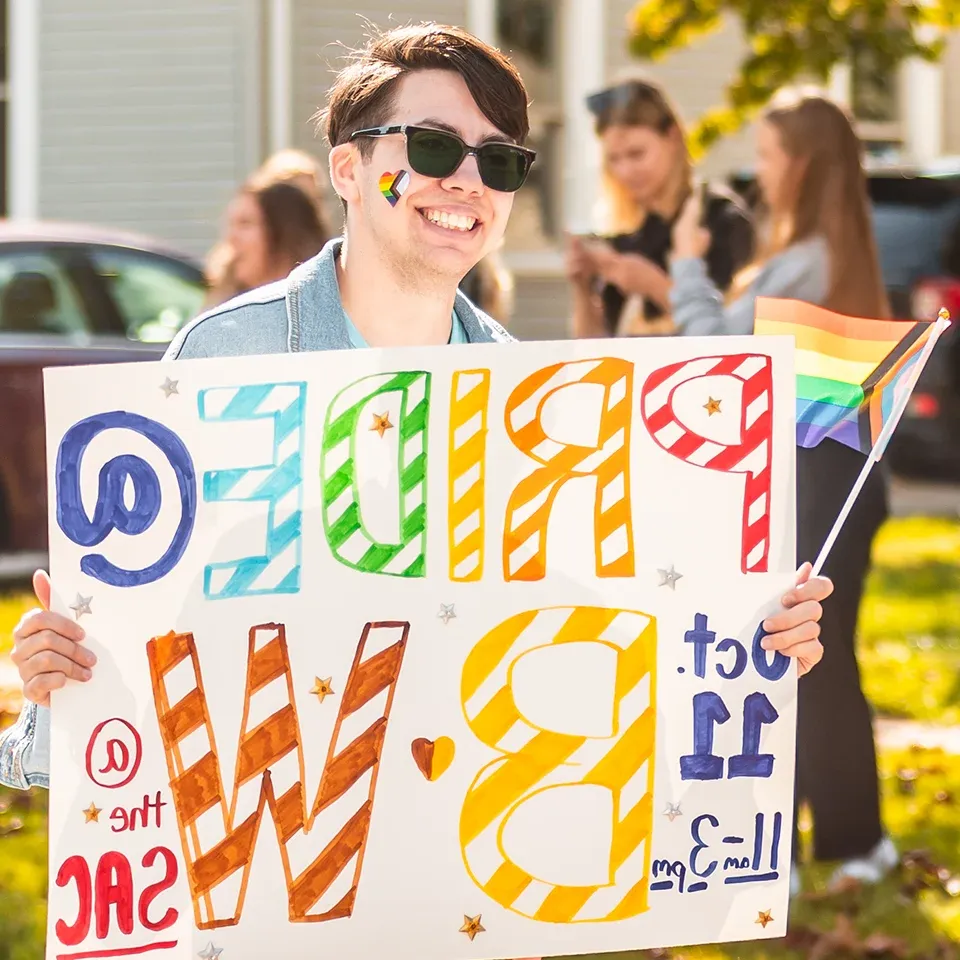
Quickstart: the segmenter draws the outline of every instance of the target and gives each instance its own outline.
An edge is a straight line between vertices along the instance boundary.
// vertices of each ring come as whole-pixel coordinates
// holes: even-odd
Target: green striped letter
[[[421,371],[371,375],[360,379],[336,394],[328,410],[322,439],[321,466],[324,532],[336,559],[357,571],[407,577],[425,577],[427,433],[431,374]],[[360,504],[360,482],[357,475],[358,444],[382,443],[396,446],[397,472],[385,494],[399,498],[399,537],[396,543],[377,542],[365,527]]]

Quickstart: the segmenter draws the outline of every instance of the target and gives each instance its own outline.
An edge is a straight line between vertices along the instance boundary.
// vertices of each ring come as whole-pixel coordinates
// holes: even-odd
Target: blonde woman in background
[[[324,243],[331,235],[323,205],[323,184],[324,169],[317,160],[305,152],[291,149],[278,152],[267,159],[250,177],[231,202],[227,212],[226,236],[217,243],[208,256],[205,268],[208,290],[204,310],[210,309],[251,288],[248,282],[237,276],[236,265],[238,254],[235,244],[237,237],[252,238],[251,227],[263,222],[264,213],[251,204],[251,200],[273,184],[283,183],[298,187],[316,208],[316,216]],[[299,204],[287,204],[296,208],[305,230],[311,234],[314,229],[309,215],[299,210]]]
[[[753,253],[753,228],[747,209],[729,190],[706,184],[696,184],[681,120],[662,88],[651,82],[634,78],[587,98],[603,154],[603,185],[610,235],[603,237],[570,237],[567,245],[567,273],[573,287],[573,334],[580,337],[652,335],[674,331],[669,314],[669,294],[672,283],[668,271],[674,221],[694,189],[702,196],[704,224],[711,238],[706,257],[710,278],[723,291]]]

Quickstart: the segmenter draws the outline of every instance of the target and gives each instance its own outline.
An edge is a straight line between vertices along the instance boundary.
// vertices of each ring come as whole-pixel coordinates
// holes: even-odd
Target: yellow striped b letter
[[[596,607],[556,607],[518,613],[492,630],[477,643],[464,662],[461,686],[462,705],[472,733],[501,756],[480,769],[465,798],[460,818],[460,842],[466,868],[480,889],[505,908],[532,919],[556,923],[613,921],[636,916],[647,909],[654,771],[656,620],[640,612]]]

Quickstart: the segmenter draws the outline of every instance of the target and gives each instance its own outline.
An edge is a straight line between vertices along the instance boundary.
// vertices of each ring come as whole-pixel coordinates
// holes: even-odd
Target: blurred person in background
[[[288,244],[277,239],[291,231],[322,236],[319,245],[303,259],[313,256],[332,235],[323,207],[322,166],[312,157],[303,151],[285,150],[273,155],[253,173],[231,202],[227,212],[226,233],[209,254],[205,269],[209,291],[203,310],[214,307],[246,291],[278,277],[273,275],[290,257],[282,254],[277,268],[261,264],[255,267],[241,262],[253,256],[252,245],[274,249]],[[269,189],[276,184],[298,189],[315,208],[313,215],[285,189],[275,193]],[[285,229],[277,220],[285,211],[293,215],[295,222]],[[296,260],[281,276],[285,276],[300,260]],[[267,204],[274,211],[274,220],[266,209]],[[258,279],[269,273],[268,280]],[[251,275],[258,281],[251,284]],[[311,223],[317,221],[319,228]]]
[[[299,187],[319,204],[323,203],[325,190],[324,186],[326,171],[322,164],[311,155],[302,150],[286,149],[273,154],[249,177],[249,182],[256,187],[266,186],[276,182],[289,182]]]
[[[727,288],[736,272],[753,256],[753,227],[746,208],[729,190],[705,184],[696,184],[681,119],[663,90],[653,82],[630,80],[587,98],[603,154],[603,186],[610,236],[569,237],[567,252],[567,274],[573,286],[573,334],[578,337],[630,336],[672,333],[668,299],[671,282],[668,270],[674,220],[694,190],[702,195],[705,226],[712,239],[706,256],[709,276],[722,291]]]
[[[478,307],[502,325],[507,325],[512,314],[514,303],[514,287],[513,276],[506,267],[497,251],[493,251],[477,263],[464,278],[460,285],[461,291]]]
[[[728,300],[711,280],[704,257],[711,239],[699,225],[701,213],[694,195],[674,228],[671,299],[674,320],[682,334],[748,334],[753,332],[755,302],[758,296],[803,300],[842,314],[881,319],[891,317],[872,228],[860,143],[846,112],[815,90],[786,90],[776,97],[759,121],[756,137],[756,178],[769,218],[758,259],[736,277]],[[886,481],[877,468],[870,475],[825,565],[824,575],[836,577],[836,594],[824,605],[821,634],[826,653],[820,670],[799,687],[797,795],[812,807],[814,859],[842,861],[833,880],[849,877],[867,883],[878,882],[898,861],[896,849],[881,827],[877,766],[870,708],[862,691],[855,647],[857,619],[873,538],[888,514]],[[866,460],[861,453],[828,438],[812,449],[797,449],[798,502],[797,555],[817,556]]]

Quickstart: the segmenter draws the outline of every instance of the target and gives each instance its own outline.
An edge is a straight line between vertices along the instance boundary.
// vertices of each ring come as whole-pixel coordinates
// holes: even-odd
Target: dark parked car
[[[200,311],[205,293],[202,267],[195,260],[154,240],[118,232],[73,225],[0,221],[0,578],[23,575],[45,561],[47,519],[45,438],[43,412],[42,369],[49,366],[158,359],[178,329]]]
[[[942,306],[950,310],[954,323],[939,343],[916,388],[908,408],[892,439],[887,457],[894,471],[905,477],[960,481],[960,156],[922,167],[891,166],[869,169],[868,184],[882,271],[895,317],[907,319],[934,319]],[[733,178],[733,185],[751,203],[755,198],[753,180],[749,173]]]

